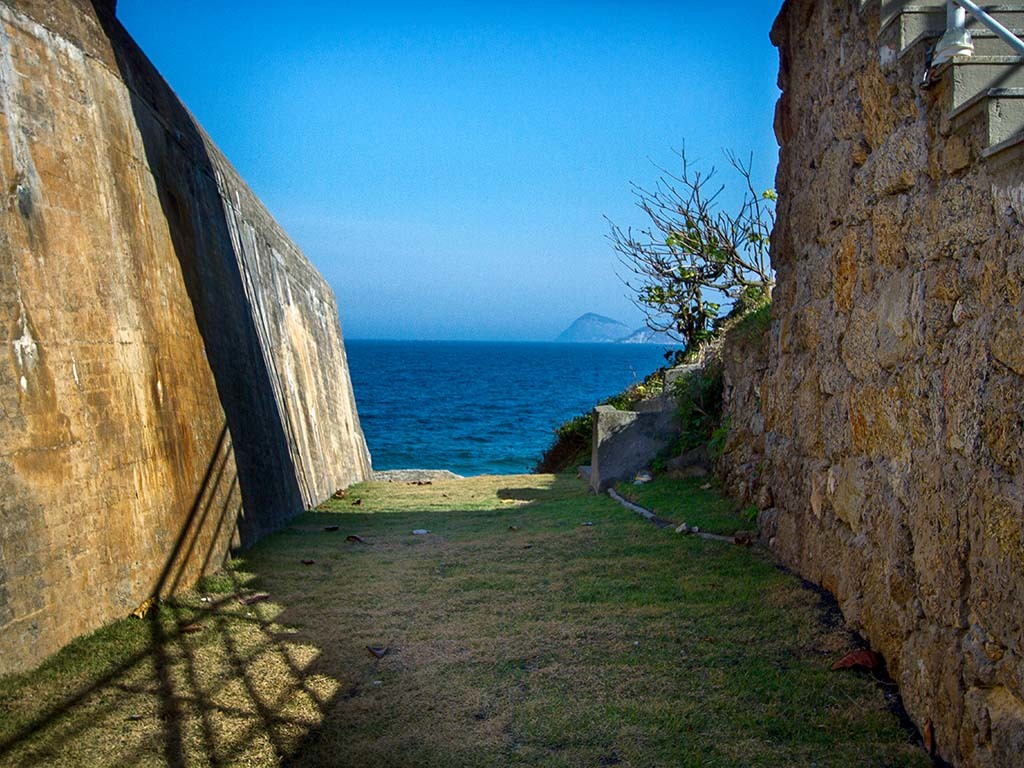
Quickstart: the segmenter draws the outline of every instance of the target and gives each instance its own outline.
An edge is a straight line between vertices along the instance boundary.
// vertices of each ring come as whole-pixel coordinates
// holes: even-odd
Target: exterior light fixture
[[[932,67],[936,67],[958,56],[971,56],[975,50],[970,32],[966,28],[966,10],[951,0],[947,0],[947,24],[945,33],[936,45],[932,60]]]

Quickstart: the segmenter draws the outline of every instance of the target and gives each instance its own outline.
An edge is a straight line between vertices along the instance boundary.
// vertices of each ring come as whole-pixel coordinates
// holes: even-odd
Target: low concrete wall
[[[230,546],[242,547],[342,486],[367,477],[370,466],[353,399],[334,299],[329,288],[265,210],[113,17],[113,2],[73,0],[1,0],[0,5],[0,175],[7,200],[0,209],[0,296],[7,352],[0,363],[0,674],[28,668],[74,637],[128,612],[150,595],[173,592],[220,565]]]
[[[638,404],[636,411],[623,411],[610,406],[599,406],[594,409],[591,465],[588,483],[594,492],[601,493],[619,482],[633,479],[639,470],[649,466],[649,462],[679,436],[678,408],[670,396],[661,396]]]

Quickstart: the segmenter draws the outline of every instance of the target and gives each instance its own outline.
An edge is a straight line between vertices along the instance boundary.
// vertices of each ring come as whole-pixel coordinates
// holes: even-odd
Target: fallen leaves
[[[139,619],[145,619],[150,612],[155,607],[157,600],[155,597],[150,597],[142,602],[135,610],[131,612],[130,616]]]
[[[390,651],[390,646],[365,646],[370,655],[377,659],[380,659],[387,655]]]
[[[882,659],[880,655],[870,650],[864,649],[858,649],[848,653],[832,665],[831,670],[837,670],[855,668],[865,669],[869,671],[874,671],[878,669],[882,666]]]
[[[753,531],[737,531],[733,537],[733,541],[736,545],[743,546],[752,546],[756,540],[757,536]]]
[[[923,745],[929,756],[933,756],[935,748],[934,733],[934,727],[932,722],[930,719],[925,722],[922,732]]]
[[[239,602],[244,605],[252,605],[266,600],[270,598],[270,595],[266,593],[257,593],[247,597],[240,597]]]

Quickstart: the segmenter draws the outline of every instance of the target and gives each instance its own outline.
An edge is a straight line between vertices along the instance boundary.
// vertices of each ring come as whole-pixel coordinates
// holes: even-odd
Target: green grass
[[[677,480],[658,478],[652,482],[638,486],[628,483],[619,484],[617,490],[626,498],[656,513],[659,517],[677,524],[684,522],[691,526],[698,526],[701,530],[722,535],[732,535],[740,531],[756,531],[756,522],[752,516],[740,512],[737,504],[716,491],[717,485],[709,478],[692,478]]]
[[[824,621],[820,598],[759,551],[661,531],[606,498],[588,495],[580,481],[555,476],[507,476],[441,482],[428,486],[364,484],[266,539],[219,577],[206,582],[212,603],[190,593],[146,621],[121,621],[68,648],[33,674],[0,680],[0,765],[88,765],[489,766],[926,766],[929,762],[888,710],[878,686],[864,674],[830,671],[830,663],[850,648],[849,635]],[[727,514],[728,505],[686,483],[638,488],[654,495],[710,522]],[[233,595],[260,590],[271,599],[245,607]],[[391,653],[376,661],[367,646],[388,645]],[[182,627],[199,623],[201,631],[183,634]],[[348,534],[360,535],[366,543],[346,542]]]

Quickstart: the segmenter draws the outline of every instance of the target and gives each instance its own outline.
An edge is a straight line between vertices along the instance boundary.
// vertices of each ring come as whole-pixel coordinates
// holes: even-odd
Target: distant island
[[[640,344],[661,344],[675,346],[683,346],[666,334],[653,331],[645,327],[634,329],[614,319],[594,313],[586,313],[578,318],[554,340],[563,343],[617,343]]]

